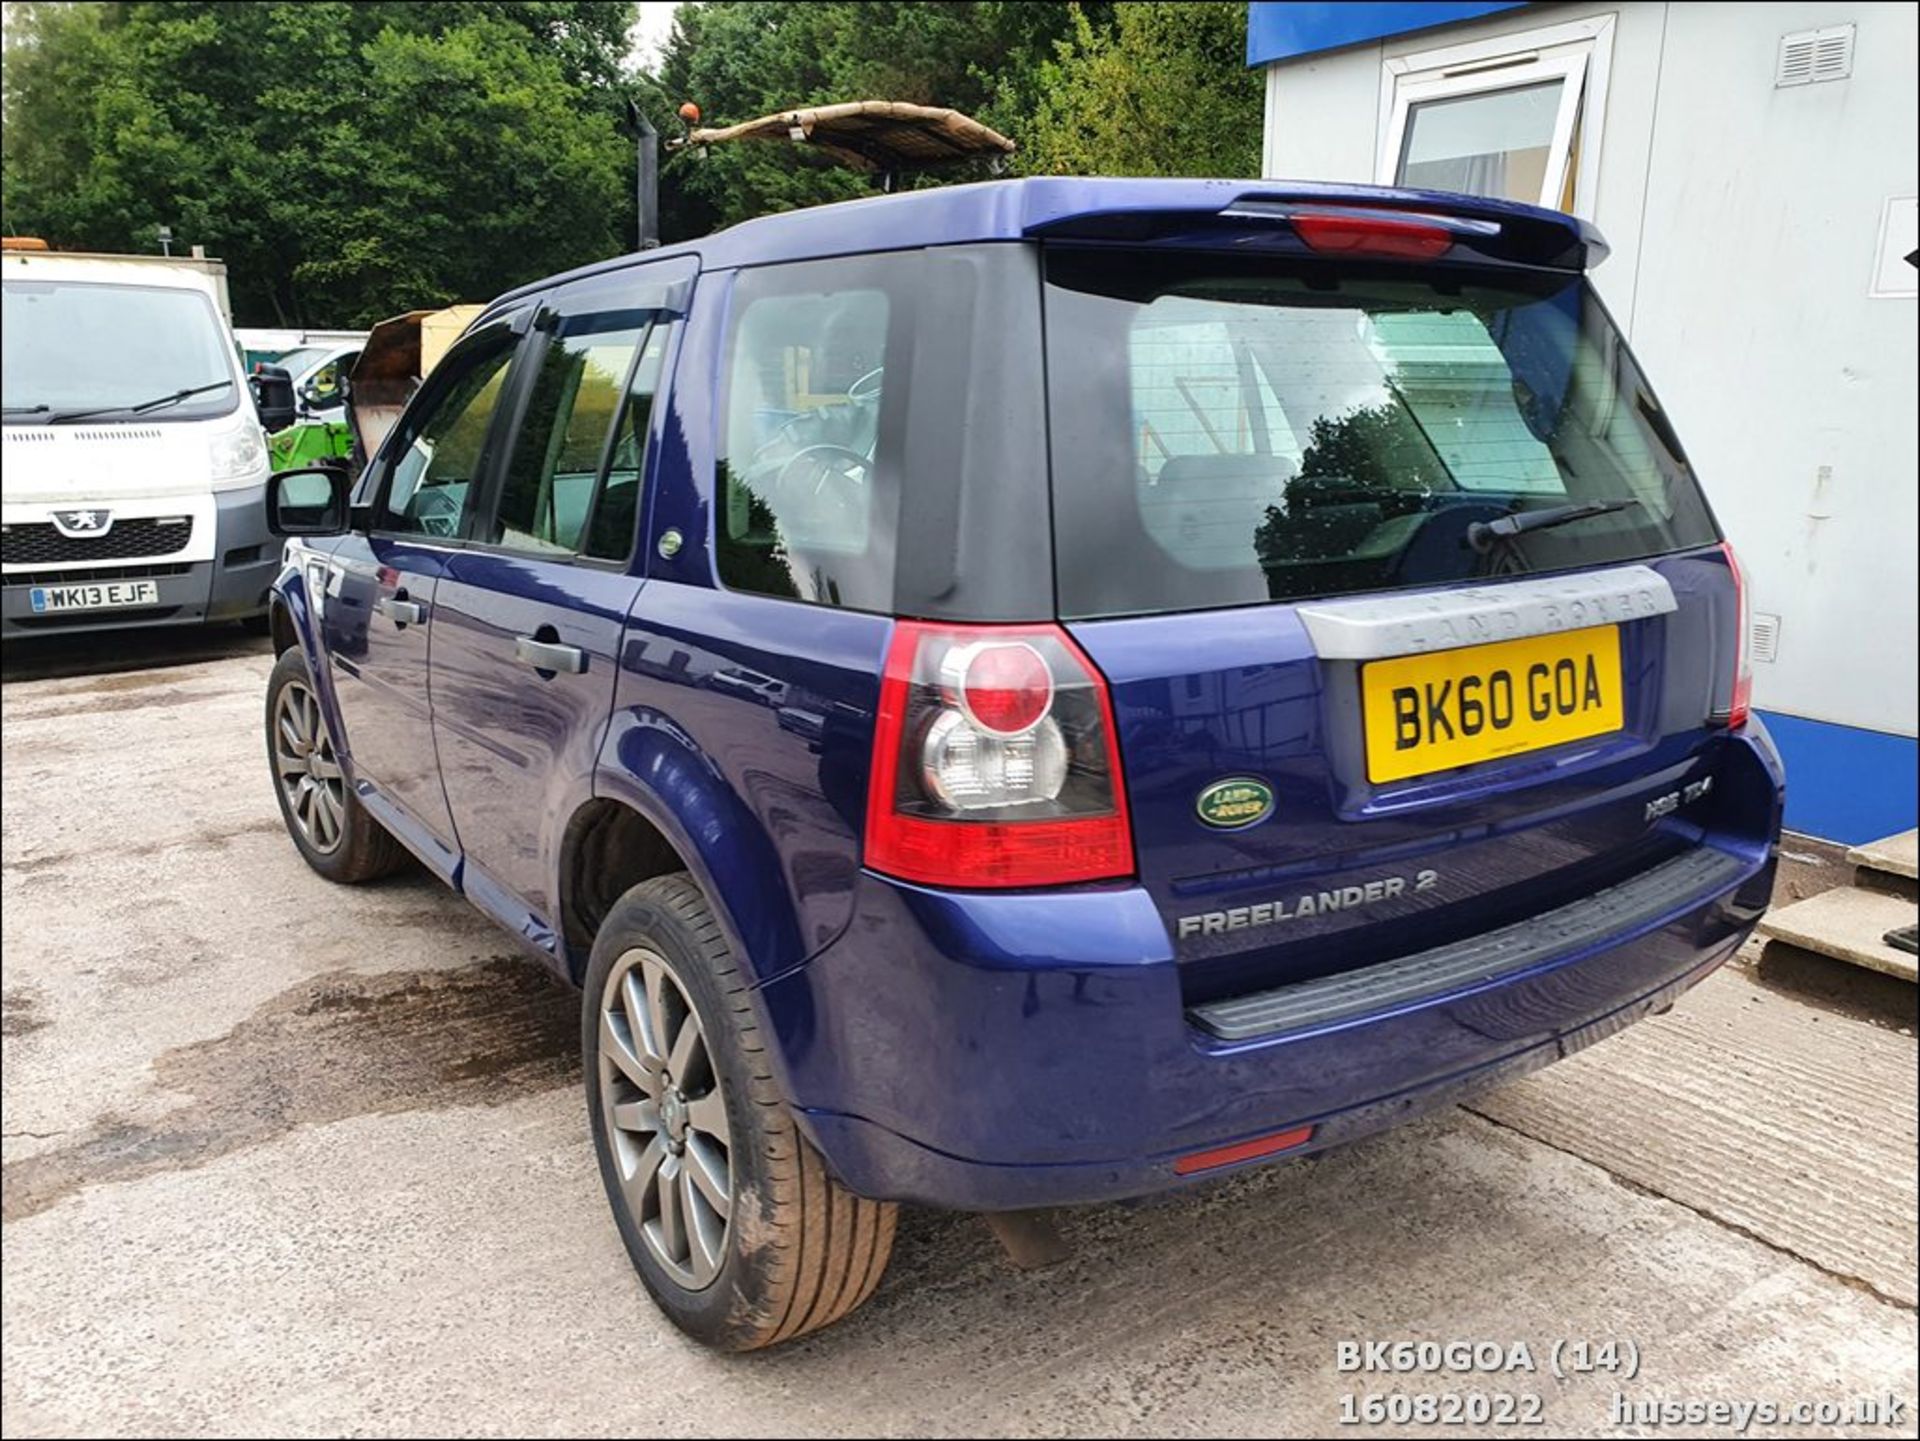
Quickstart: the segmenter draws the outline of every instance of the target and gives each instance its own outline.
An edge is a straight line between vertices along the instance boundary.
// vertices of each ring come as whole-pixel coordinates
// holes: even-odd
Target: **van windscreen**
[[[7,279],[4,285],[4,366],[4,404],[9,419],[99,411],[101,421],[117,418],[114,413],[180,391],[216,387],[144,414],[153,422],[201,419],[233,413],[241,401],[234,378],[235,354],[228,346],[213,305],[205,294],[195,289],[86,282]]]
[[[1058,603],[1067,618],[1164,612],[1446,584],[1482,577],[1610,564],[1713,543],[1719,534],[1671,427],[1610,319],[1581,277],[1298,262],[1134,250],[1047,250],[1046,337]],[[1485,525],[1519,511],[1592,509],[1516,535],[1488,534]]]

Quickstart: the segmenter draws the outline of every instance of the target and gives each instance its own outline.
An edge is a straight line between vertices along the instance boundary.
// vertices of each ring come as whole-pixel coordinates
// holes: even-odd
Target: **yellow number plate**
[[[1624,724],[1618,627],[1601,627],[1374,662],[1364,665],[1361,677],[1369,780],[1378,783],[1475,763],[1617,731]]]

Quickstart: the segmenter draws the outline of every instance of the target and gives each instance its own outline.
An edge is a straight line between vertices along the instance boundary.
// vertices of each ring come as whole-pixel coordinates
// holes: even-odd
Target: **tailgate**
[[[1419,774],[1376,781],[1369,773],[1364,670],[1397,658],[1320,654],[1360,648],[1323,622],[1341,607],[1273,607],[1076,624],[1070,628],[1111,685],[1141,880],[1160,908],[1184,965],[1188,1000],[1202,1000],[1358,968],[1471,936],[1560,906],[1668,860],[1716,824],[1714,707],[1722,656],[1714,637],[1732,634],[1735,590],[1724,556],[1718,549],[1621,571],[1509,586],[1508,618],[1525,611],[1524,597],[1581,591],[1591,619],[1611,591],[1625,618],[1544,633],[1538,640],[1580,638],[1596,628],[1618,636],[1617,690],[1621,723],[1597,734]],[[1436,657],[1501,659],[1503,642],[1440,651]],[[1225,782],[1228,804],[1208,806],[1209,791]],[[1402,597],[1421,608],[1445,596]]]

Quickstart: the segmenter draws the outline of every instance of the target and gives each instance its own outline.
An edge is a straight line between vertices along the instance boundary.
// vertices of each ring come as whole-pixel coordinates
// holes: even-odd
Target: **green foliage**
[[[1028,0],[752,0],[683,4],[655,75],[622,71],[635,6],[586,0],[400,0],[249,3],[14,4],[4,73],[4,225],[64,247],[152,252],[157,225],[226,259],[240,323],[364,324],[408,308],[489,297],[520,282],[631,248],[633,146],[622,125],[630,96],[665,137],[677,133],[676,105],[692,98],[716,126],[798,106],[877,97],[951,106],[979,116],[1020,143],[1013,168],[1025,173],[1254,174],[1258,158],[1260,80],[1244,66],[1244,3],[1032,3]],[[797,147],[750,143],[670,156],[661,169],[663,238],[680,240],[760,214],[868,194],[872,182]],[[982,178],[974,166],[917,179],[920,185]]]
[[[1158,3],[1114,5],[1113,24],[1102,26],[1085,7],[1073,6],[1073,31],[1039,67],[1029,96],[1030,114],[1016,166],[1025,173],[1190,176],[1249,176],[1258,174],[1263,97],[1261,75],[1245,66],[1245,3]]]
[[[1309,442],[1303,451],[1299,471],[1301,478],[1327,477],[1348,481],[1354,489],[1370,492],[1421,491],[1451,486],[1451,477],[1409,409],[1397,400],[1373,406],[1358,406],[1338,417],[1316,416],[1311,424]]]
[[[169,224],[179,245],[198,243],[225,259],[240,323],[364,324],[406,308],[490,297],[515,283],[626,249],[632,230],[631,144],[619,131],[618,69],[633,6],[595,3],[138,4],[18,6],[6,61],[4,222],[10,230],[43,235],[59,247],[152,252],[156,225]]]

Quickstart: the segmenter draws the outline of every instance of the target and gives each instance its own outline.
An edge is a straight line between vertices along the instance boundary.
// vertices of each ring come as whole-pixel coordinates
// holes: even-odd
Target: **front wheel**
[[[289,835],[310,867],[329,879],[347,884],[383,877],[406,863],[406,850],[367,813],[345,777],[301,651],[296,646],[281,655],[270,676],[266,699],[266,744],[277,801]]]
[[[771,1074],[747,989],[719,926],[698,887],[683,873],[643,882],[622,895],[598,932],[584,986],[583,1044],[588,1111],[603,1181],[627,1253],[658,1305],[681,1330],[717,1350],[746,1351],[781,1342],[837,1321],[865,1302],[880,1280],[891,1251],[898,1207],[858,1197],[838,1185],[797,1127]]]

